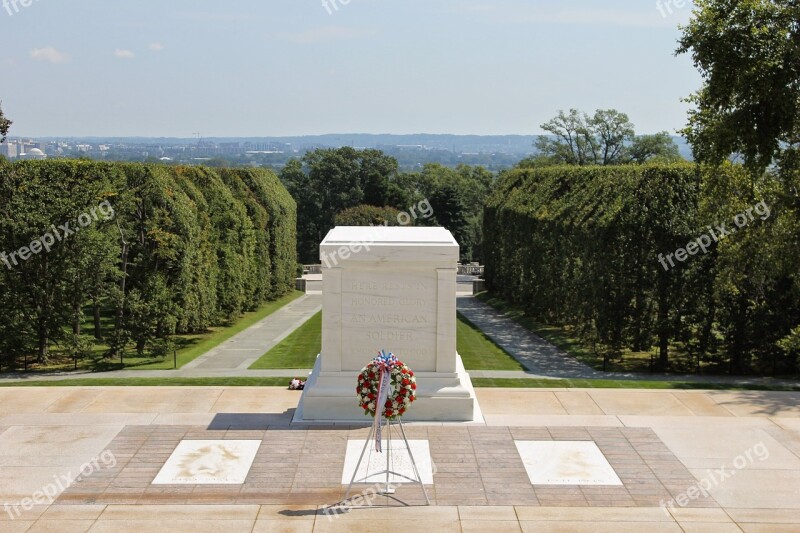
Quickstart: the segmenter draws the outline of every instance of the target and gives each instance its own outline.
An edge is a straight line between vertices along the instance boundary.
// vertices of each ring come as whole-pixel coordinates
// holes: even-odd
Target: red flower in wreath
[[[383,406],[383,417],[390,419],[395,419],[405,414],[408,408],[416,399],[416,379],[413,372],[403,363],[395,359],[390,371],[389,394]],[[377,362],[373,361],[362,370],[358,377],[357,395],[360,407],[364,409],[366,415],[375,416],[377,405],[380,374],[380,368]]]

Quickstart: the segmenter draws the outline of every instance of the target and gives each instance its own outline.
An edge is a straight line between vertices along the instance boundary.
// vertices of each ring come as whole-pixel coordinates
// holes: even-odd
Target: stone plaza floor
[[[331,513],[325,508],[344,497],[348,442],[364,442],[369,428],[349,425],[292,426],[290,421],[300,394],[277,388],[156,388],[0,388],[0,506],[0,531],[385,531],[423,527],[445,531],[800,531],[800,393],[759,392],[542,389],[477,389],[485,425],[406,424],[408,439],[425,444],[429,457],[416,457],[431,470],[433,483],[425,486],[432,505],[427,508],[419,485],[399,484],[393,497],[374,497],[375,483],[357,485],[356,493],[367,491],[377,508],[361,508],[362,497],[347,514]],[[558,469],[540,455],[564,453]]]

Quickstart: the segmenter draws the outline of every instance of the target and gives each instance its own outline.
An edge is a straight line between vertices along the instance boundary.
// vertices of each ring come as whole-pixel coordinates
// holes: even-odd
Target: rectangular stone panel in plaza
[[[532,485],[544,485],[621,486],[622,482],[595,442],[591,441],[514,441]]]
[[[469,421],[481,419],[473,388],[456,349],[456,281],[459,246],[450,232],[443,228],[419,227],[380,227],[338,227],[330,231],[320,248],[323,278],[323,313],[322,350],[303,395],[295,420],[364,420],[363,412],[358,407],[355,392],[356,375],[381,350],[392,352],[416,373],[418,384],[418,399],[404,418],[408,420]]]
[[[406,449],[406,442],[400,439],[389,441],[383,438],[382,447],[385,453],[377,453],[371,448],[367,450],[367,454],[359,464],[359,460],[366,444],[365,440],[348,440],[343,471],[341,481],[342,485],[349,485],[358,465],[358,471],[355,477],[354,483],[381,483],[386,481],[387,454],[389,458],[388,469],[393,473],[389,475],[388,482],[392,484],[407,483],[413,483],[416,478],[416,473],[413,466],[415,462],[422,483],[426,485],[433,485],[433,464],[428,440],[408,440]],[[413,463],[409,451],[409,447],[414,459]]]
[[[153,481],[153,485],[194,485],[211,484],[216,485],[229,484],[240,485],[244,483],[261,444],[261,440],[183,440],[178,445]]]

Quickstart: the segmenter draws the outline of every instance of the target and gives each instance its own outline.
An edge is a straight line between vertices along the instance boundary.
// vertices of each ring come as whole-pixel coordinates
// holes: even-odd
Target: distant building
[[[16,141],[7,141],[0,144],[0,155],[1,155],[9,159],[14,159],[18,157],[18,146]]]
[[[236,142],[226,142],[224,143],[220,143],[218,146],[219,151],[224,154],[235,155],[241,152],[240,143]]]
[[[46,147],[44,143],[37,142],[31,139],[26,140],[17,140],[17,152],[19,157],[22,157],[22,153],[27,153],[34,149],[37,149],[43,152]]]
[[[47,158],[47,156],[41,149],[37,148],[32,148],[26,152],[19,155],[19,159],[34,160],[43,160]]]

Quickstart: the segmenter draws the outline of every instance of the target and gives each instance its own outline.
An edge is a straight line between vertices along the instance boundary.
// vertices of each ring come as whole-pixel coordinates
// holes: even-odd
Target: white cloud
[[[149,44],[148,49],[153,52],[158,52],[163,51],[165,47],[162,43],[156,42]]]
[[[344,40],[357,38],[372,34],[372,32],[357,29],[338,26],[325,26],[311,29],[300,32],[283,32],[275,34],[277,38],[283,40],[299,44],[311,44],[325,41]]]
[[[132,51],[124,49],[117,49],[114,51],[114,55],[116,58],[123,59],[134,59],[135,55]]]
[[[54,64],[65,63],[70,60],[70,56],[66,53],[62,52],[51,46],[31,49],[29,55],[33,60],[48,62]]]

